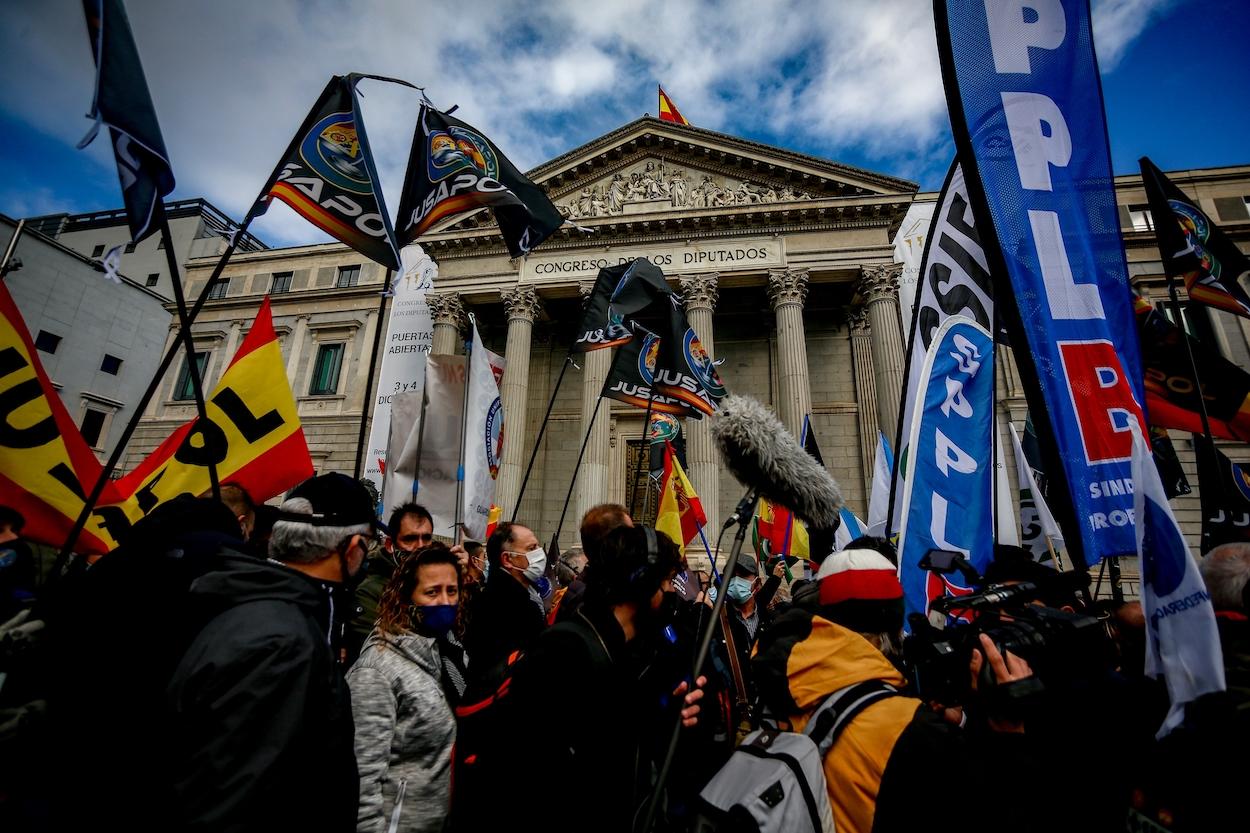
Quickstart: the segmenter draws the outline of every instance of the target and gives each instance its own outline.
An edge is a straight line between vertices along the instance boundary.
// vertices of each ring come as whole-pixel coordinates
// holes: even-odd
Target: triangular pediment
[[[677,212],[707,213],[743,207],[890,196],[911,196],[918,188],[913,182],[695,127],[672,124],[646,116],[564,154],[528,172],[527,176],[543,186],[564,215],[575,221]],[[468,229],[492,222],[485,211],[456,222],[453,228]]]

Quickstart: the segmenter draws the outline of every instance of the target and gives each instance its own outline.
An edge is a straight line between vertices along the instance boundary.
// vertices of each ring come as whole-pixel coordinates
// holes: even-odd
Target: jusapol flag
[[[159,200],[175,188],[175,181],[140,60],[123,5],[119,0],[82,0],[97,70],[95,94],[90,115],[96,122],[77,147],[84,148],[95,138],[101,125],[108,126],[111,137],[132,241],[138,243],[157,229],[153,221]]]
[[[1150,451],[1136,425],[1133,430],[1132,474],[1136,489],[1134,494],[1137,546],[1142,568],[1142,606],[1147,620],[1145,673],[1152,678],[1164,676],[1172,708],[1156,736],[1162,738],[1183,723],[1185,704],[1205,694],[1226,690],[1218,630],[1211,599],[1168,503]]]

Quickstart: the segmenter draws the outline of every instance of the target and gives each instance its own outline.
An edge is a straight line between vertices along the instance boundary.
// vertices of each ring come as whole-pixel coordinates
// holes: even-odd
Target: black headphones
[[[639,581],[641,577],[658,564],[659,558],[657,533],[654,528],[647,526],[641,526],[646,542],[647,548],[646,563],[635,570],[629,576],[628,583],[633,584]]]

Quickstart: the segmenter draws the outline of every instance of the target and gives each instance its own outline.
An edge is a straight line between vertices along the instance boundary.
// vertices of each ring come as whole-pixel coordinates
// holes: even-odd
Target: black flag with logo
[[[670,295],[661,325],[659,350],[656,362],[655,387],[658,393],[681,400],[697,411],[710,414],[716,410],[718,403],[727,393],[711,358],[700,342],[676,296]]]
[[[132,242],[139,242],[155,231],[154,215],[158,202],[175,188],[175,181],[138,53],[123,5],[120,0],[84,0],[83,6],[97,71],[95,94],[89,117],[96,122],[78,146],[80,150],[92,142],[102,125],[109,127]]]
[[[1233,461],[1201,435],[1194,435],[1193,439],[1198,465],[1198,477],[1203,517],[1202,538],[1202,553],[1224,543],[1250,541],[1250,471],[1244,466]]]
[[[1151,426],[1149,430],[1153,457],[1164,487],[1166,497],[1170,499],[1191,493],[1191,488],[1166,428]]]
[[[374,76],[354,74],[332,77],[288,148],[265,199],[277,197],[314,225],[361,254],[392,270],[399,270],[399,256],[391,223],[385,207],[356,92],[356,82],[365,77],[401,83],[405,82]]]
[[[574,352],[586,352],[627,344],[633,336],[631,322],[640,316],[649,318],[649,329],[656,330],[656,322],[663,320],[658,313],[648,316],[644,314],[649,310],[663,310],[655,301],[673,295],[661,270],[644,257],[601,269],[586,304],[581,325],[573,346]]]
[[[642,327],[636,327],[636,334],[619,348],[613,362],[603,390],[606,397],[644,409],[649,407],[653,412],[701,419],[701,413],[681,399],[669,396],[653,390],[656,364],[660,351],[660,338]]]
[[[1182,276],[1190,299],[1245,317],[1250,317],[1250,298],[1239,283],[1240,277],[1250,271],[1250,260],[1198,206],[1197,201],[1189,197],[1177,187],[1145,156],[1139,162],[1165,273],[1171,277]]]
[[[418,116],[397,222],[400,242],[405,245],[413,242],[443,220],[484,207],[492,210],[511,256],[515,258],[527,254],[564,223],[564,219],[543,189],[521,174],[500,150],[476,128],[423,103]]]

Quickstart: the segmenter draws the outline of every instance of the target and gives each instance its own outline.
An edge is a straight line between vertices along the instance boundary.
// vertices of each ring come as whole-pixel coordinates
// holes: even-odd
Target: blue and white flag
[[[1143,610],[1147,621],[1145,673],[1152,678],[1164,677],[1172,706],[1156,737],[1162,738],[1183,723],[1185,704],[1205,694],[1222,691],[1226,688],[1219,636],[1211,598],[1168,503],[1153,457],[1140,431],[1134,427],[1131,469],[1137,488],[1134,497],[1137,545],[1142,573],[1141,591]]]
[[[988,221],[977,225],[993,277],[1004,276],[1010,285],[1000,287],[998,316],[1008,330],[1040,439],[1062,461],[1064,477],[1053,472],[1051,505],[1069,525],[1068,548],[1088,565],[1106,557],[1134,553],[1130,426],[1145,423],[1142,368],[1117,211],[1099,75],[1093,45],[1088,0],[1049,0],[1029,3],[976,0],[935,0],[935,26],[954,136],[974,213]]]
[[[841,523],[835,533],[834,540],[834,551],[838,552],[844,549],[854,540],[864,535],[864,523],[845,505],[840,508]]]
[[[931,600],[950,595],[965,595],[971,591],[958,576],[933,573],[918,566],[930,549],[961,551],[981,574],[993,558],[992,511],[994,472],[991,453],[994,423],[992,401],[985,391],[993,388],[993,341],[988,330],[966,316],[951,316],[937,329],[923,366],[923,396],[916,410],[909,437],[899,543],[900,578],[904,589],[906,613],[928,613]]]
[[[874,468],[868,512],[868,534],[876,536],[887,536],[886,525],[889,508],[891,476],[894,468],[894,461],[889,442],[882,432],[878,430],[878,440],[875,453]]]

